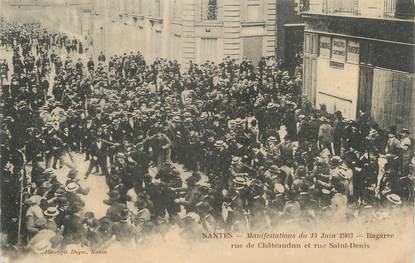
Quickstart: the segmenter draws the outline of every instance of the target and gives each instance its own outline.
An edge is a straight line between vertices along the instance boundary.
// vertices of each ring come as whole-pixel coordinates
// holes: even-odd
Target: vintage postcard
[[[415,2],[411,0],[0,0],[0,164],[0,263],[66,262],[221,263],[304,263],[414,263],[415,128]]]

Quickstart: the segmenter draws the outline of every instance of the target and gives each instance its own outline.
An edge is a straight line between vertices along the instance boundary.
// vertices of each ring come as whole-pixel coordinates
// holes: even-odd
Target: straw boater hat
[[[387,197],[386,198],[393,204],[396,205],[400,205],[402,204],[401,197],[399,195],[395,194],[389,194],[385,196]]]
[[[246,183],[246,179],[242,177],[235,177],[233,180],[233,182],[239,185],[245,185]]]
[[[184,218],[185,219],[190,219],[194,220],[195,223],[198,223],[200,221],[200,217],[197,213],[193,212],[190,212],[186,214]]]
[[[274,136],[270,136],[268,139],[268,141],[272,142],[276,142],[277,140],[278,139]]]
[[[271,165],[268,170],[270,174],[274,175],[279,173],[281,171],[279,167],[276,165]]]
[[[214,146],[217,147],[222,147],[224,145],[224,141],[222,140],[217,140],[216,142],[215,140]]]
[[[376,139],[379,135],[378,131],[375,129],[370,129],[369,135],[366,137],[367,139],[372,140]]]
[[[236,164],[240,162],[242,158],[237,156],[233,156],[235,157],[232,157],[231,163],[234,164]]]
[[[59,214],[59,210],[55,207],[49,207],[44,211],[44,215],[46,216],[53,217],[58,215]]]
[[[79,189],[79,185],[76,183],[72,182],[68,184],[65,188],[66,191],[69,192],[74,192],[78,190]]]

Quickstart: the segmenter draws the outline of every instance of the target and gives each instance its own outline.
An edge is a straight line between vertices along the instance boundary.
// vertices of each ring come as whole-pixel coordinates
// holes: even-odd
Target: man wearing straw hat
[[[26,231],[27,229],[29,239],[39,232],[40,228],[40,223],[39,225],[40,220],[45,218],[44,217],[43,211],[40,206],[40,205],[42,198],[41,196],[37,195],[32,195],[27,201],[27,202],[30,206],[26,212]]]

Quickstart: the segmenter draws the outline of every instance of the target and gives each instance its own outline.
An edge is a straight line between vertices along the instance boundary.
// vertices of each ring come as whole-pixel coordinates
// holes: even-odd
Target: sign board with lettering
[[[333,38],[332,41],[332,55],[331,59],[332,61],[344,63],[346,59],[346,41],[345,39]]]
[[[321,58],[325,58],[330,59],[331,47],[331,38],[326,36],[320,36],[319,41],[319,55]]]
[[[360,43],[355,41],[350,41],[350,39],[347,43],[347,62],[351,63],[355,63],[357,64],[359,63],[360,47]]]

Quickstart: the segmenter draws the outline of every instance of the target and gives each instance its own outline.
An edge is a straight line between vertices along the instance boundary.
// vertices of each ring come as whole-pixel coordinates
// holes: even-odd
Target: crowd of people
[[[365,113],[360,113],[357,120],[344,119],[341,112],[328,113],[324,104],[317,109],[301,93],[302,79],[301,64],[292,72],[285,71],[283,62],[272,57],[262,58],[256,66],[247,57],[238,62],[228,57],[218,64],[208,61],[202,65],[190,61],[185,71],[178,62],[160,58],[150,63],[138,52],[125,53],[107,58],[102,53],[97,61],[92,57],[87,61],[69,56],[62,58],[57,54],[59,41],[49,41],[52,35],[38,25],[18,25],[2,21],[1,28],[2,45],[13,48],[13,58],[10,67],[5,59],[1,65],[2,79],[9,80],[9,69],[12,73],[8,84],[2,83],[1,106],[1,225],[9,246],[15,245],[18,240],[33,252],[75,245],[104,248],[115,242],[139,244],[154,232],[163,236],[174,225],[187,238],[199,238],[202,232],[228,231],[243,232],[251,229],[266,230],[285,223],[311,223],[323,218],[350,220],[370,212],[377,221],[376,211],[384,207],[394,208],[412,204],[414,199],[414,171],[413,146],[409,129],[392,127],[384,130]],[[91,191],[80,183],[92,176],[103,176],[108,187],[107,214],[97,219],[93,211],[85,211],[84,197]],[[80,155],[90,164],[85,174],[80,174],[74,155]],[[58,180],[57,171],[64,166],[70,169],[66,181]],[[66,52],[80,52],[79,47]]]

